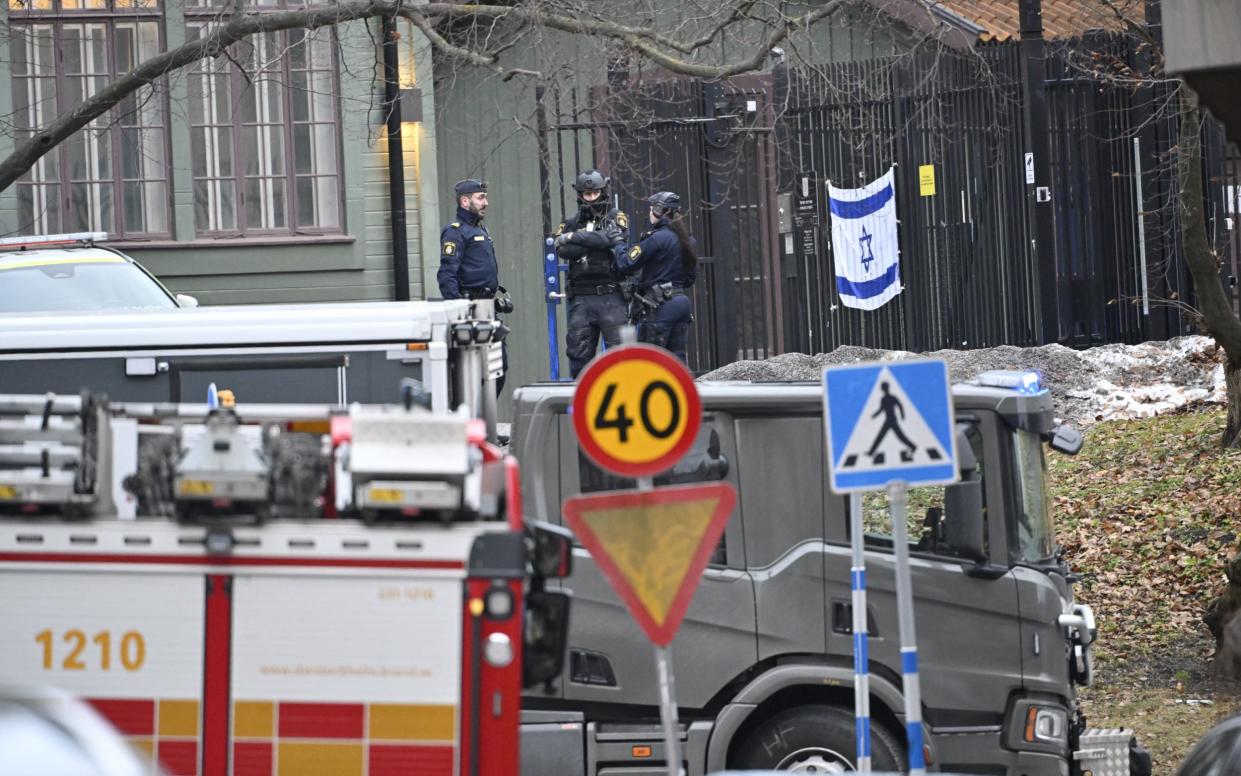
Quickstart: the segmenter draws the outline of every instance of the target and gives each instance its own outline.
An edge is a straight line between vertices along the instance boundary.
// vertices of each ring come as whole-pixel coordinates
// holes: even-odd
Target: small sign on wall
[[[920,195],[924,197],[935,195],[935,174],[933,165],[921,165],[919,168],[919,175]]]

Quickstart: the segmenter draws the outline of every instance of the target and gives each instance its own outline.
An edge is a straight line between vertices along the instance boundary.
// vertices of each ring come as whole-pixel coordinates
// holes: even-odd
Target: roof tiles
[[[1141,23],[1144,19],[1143,0],[1041,0],[1045,38],[1072,38],[1094,29],[1121,30],[1126,26],[1126,19]],[[978,39],[983,42],[1002,41],[1019,38],[1020,25],[1019,0],[939,0],[939,5],[983,28]]]

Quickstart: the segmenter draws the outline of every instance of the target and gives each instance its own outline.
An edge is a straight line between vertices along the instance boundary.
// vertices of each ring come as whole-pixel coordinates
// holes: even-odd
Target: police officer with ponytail
[[[658,192],[650,197],[650,229],[643,234],[639,242],[631,246],[621,242],[613,249],[617,269],[623,274],[639,273],[636,294],[631,306],[640,341],[666,348],[683,361],[687,362],[687,344],[689,325],[692,319],[692,308],[688,293],[696,278],[698,259],[693,241],[685,229],[679,196],[671,192]]]
[[[595,354],[600,337],[609,348],[620,344],[620,330],[627,322],[627,307],[622,293],[621,280],[613,264],[613,247],[628,238],[628,219],[624,213],[611,207],[609,199],[609,177],[592,168],[578,175],[574,184],[579,210],[560,224],[553,242],[557,255],[568,264],[567,291],[569,300],[567,314],[566,349],[571,375],[575,379]]]

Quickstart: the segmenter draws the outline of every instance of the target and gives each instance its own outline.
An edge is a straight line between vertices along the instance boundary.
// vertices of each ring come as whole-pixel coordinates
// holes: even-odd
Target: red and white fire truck
[[[567,621],[568,597],[542,590],[542,578],[568,573],[569,544],[556,528],[523,525],[516,462],[486,442],[482,423],[465,413],[432,413],[408,399],[404,406],[239,405],[112,404],[93,397],[0,396],[0,678],[0,685],[52,686],[87,700],[167,773],[216,775],[407,774],[462,776],[517,773],[520,688],[560,674]]]

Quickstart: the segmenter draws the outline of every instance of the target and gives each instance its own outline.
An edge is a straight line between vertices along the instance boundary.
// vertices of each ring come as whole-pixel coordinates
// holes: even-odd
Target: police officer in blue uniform
[[[493,241],[482,222],[488,206],[487,185],[478,179],[466,179],[455,183],[454,190],[457,202],[456,220],[444,227],[441,236],[441,256],[437,279],[441,296],[445,299],[496,299],[497,293],[504,293],[505,289],[499,284],[498,267]],[[497,312],[511,312],[511,302],[503,297],[496,306]],[[507,373],[507,347],[503,344],[504,372]],[[497,381],[497,392],[502,389],[505,379],[502,375]]]
[[[633,321],[638,325],[639,341],[666,348],[683,361],[687,362],[687,344],[689,325],[692,320],[692,306],[686,290],[696,281],[698,258],[693,241],[685,229],[679,196],[671,192],[659,192],[649,197],[651,228],[643,234],[639,242],[631,246],[621,242],[613,248],[617,269],[624,274],[639,273],[637,287],[631,307]]]
[[[498,266],[491,237],[482,223],[488,204],[486,184],[476,179],[465,179],[453,185],[457,203],[456,219],[442,230],[440,267],[437,276],[440,291],[443,299],[471,299],[494,298],[499,289]]]
[[[613,262],[613,246],[624,241],[628,232],[628,219],[624,213],[610,206],[609,197],[610,179],[597,170],[590,169],[579,174],[574,182],[579,207],[578,212],[562,221],[556,232],[554,246],[559,257],[568,264],[567,292],[569,299],[567,314],[566,349],[571,375],[575,379],[595,354],[601,335],[607,347],[620,345],[620,330],[627,322],[627,308],[622,292],[621,281]]]

